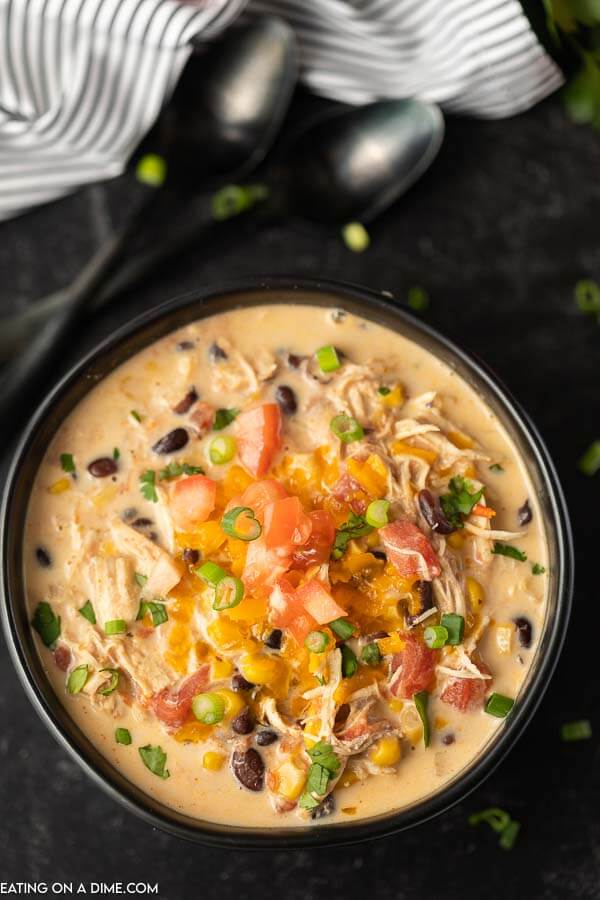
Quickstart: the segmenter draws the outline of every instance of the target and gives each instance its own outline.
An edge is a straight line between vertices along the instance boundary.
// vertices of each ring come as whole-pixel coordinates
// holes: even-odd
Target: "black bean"
[[[334,725],[334,731],[342,728],[345,724],[349,716],[350,712],[350,707],[348,703],[343,703],[338,709],[335,716]]]
[[[517,516],[519,525],[522,526],[529,524],[532,521],[533,515],[528,499],[524,503],[518,510]]]
[[[40,566],[44,568],[49,568],[52,564],[52,560],[50,555],[48,551],[42,546],[38,546],[35,551],[36,558]]]
[[[156,453],[162,455],[170,454],[183,448],[188,442],[189,438],[186,430],[180,427],[173,430],[165,435],[152,446],[152,450]]]
[[[296,354],[288,353],[287,358],[287,364],[290,368],[297,369],[306,358],[307,357],[300,356]]]
[[[268,729],[265,729],[258,732],[256,736],[256,743],[260,746],[267,746],[272,744],[278,740],[278,734],[272,730]]]
[[[268,647],[272,649],[277,650],[281,649],[283,636],[283,633],[281,629],[273,629],[263,643]]]
[[[425,489],[419,492],[418,497],[419,506],[424,518],[432,531],[435,531],[440,534],[449,534],[457,530],[446,518],[440,505],[439,499],[432,494],[429,490]]]
[[[407,620],[408,624],[413,624],[418,617],[428,610],[432,608],[433,604],[433,592],[432,583],[428,581],[417,581],[412,588],[417,591],[419,598],[419,609],[412,615],[407,615]]]
[[[122,515],[122,519],[126,522],[133,520],[137,515],[137,510],[132,507],[128,507],[123,511]]]
[[[375,549],[377,550],[372,550],[370,551],[374,557],[380,560],[386,561],[387,559],[387,554],[383,551],[379,550]]]
[[[276,388],[275,395],[275,399],[282,412],[287,415],[293,415],[297,410],[297,400],[294,391],[288,385],[280,385]]]
[[[448,733],[442,737],[442,743],[445,745],[450,745],[454,743],[455,741],[455,737],[453,733]]]
[[[90,463],[87,468],[89,473],[94,477],[99,478],[107,477],[116,473],[118,468],[117,463],[113,458],[107,457],[103,457],[95,460]]]
[[[366,636],[365,640],[369,643],[373,641],[387,638],[389,635],[389,633],[385,631],[381,630]]]
[[[153,525],[153,521],[151,519],[144,517],[139,517],[131,522],[132,527],[139,531],[143,531],[147,529]]]
[[[189,351],[194,349],[195,345],[193,341],[187,340],[183,340],[185,341],[178,342],[176,346],[176,351]]]
[[[232,690],[237,691],[249,691],[253,689],[255,685],[248,681],[239,673],[235,673],[232,677],[231,682],[231,686]]]
[[[253,747],[245,751],[234,751],[232,758],[232,769],[235,776],[241,784],[251,791],[261,791],[264,786],[264,776],[265,768],[264,763],[260,755]]]
[[[250,709],[247,707],[235,717],[232,722],[232,728],[235,733],[242,735],[247,735],[253,731],[255,723]]]
[[[209,357],[212,362],[217,362],[227,360],[228,356],[226,352],[214,341],[209,348]]]
[[[316,820],[332,814],[335,810],[335,802],[333,793],[331,793],[315,807],[311,810],[310,815],[311,819]]]
[[[331,313],[331,317],[334,322],[337,323],[344,321],[347,316],[347,311],[340,309],[334,309]]]
[[[180,415],[186,414],[198,399],[198,395],[194,387],[191,387],[190,389],[178,404],[173,407],[173,412]]]
[[[199,558],[199,551],[195,549],[189,548],[185,548],[182,554],[182,558],[185,563],[189,565],[192,565],[198,562]]]
[[[517,628],[518,635],[521,646],[528,649],[531,645],[532,639],[532,624],[526,617],[520,616],[522,617],[516,617],[513,621]]]

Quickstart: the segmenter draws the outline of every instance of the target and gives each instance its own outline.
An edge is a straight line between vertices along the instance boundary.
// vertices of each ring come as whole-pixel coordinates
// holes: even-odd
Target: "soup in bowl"
[[[549,645],[559,642],[568,603],[565,522],[557,487],[528,435],[485,380],[436,338],[382,301],[361,302],[349,288],[336,295],[275,285],[265,292],[232,292],[228,302],[179,301],[174,313],[151,314],[152,328],[133,328],[137,347],[119,339],[104,360],[101,379],[71,392],[65,413],[54,420],[22,508],[24,532],[19,566],[23,626],[48,699],[94,752],[106,779],[166,823],[194,834],[268,835],[274,830],[292,841],[343,840],[407,824],[461,795],[476,769],[490,768],[506,735],[538,698],[551,663]]]

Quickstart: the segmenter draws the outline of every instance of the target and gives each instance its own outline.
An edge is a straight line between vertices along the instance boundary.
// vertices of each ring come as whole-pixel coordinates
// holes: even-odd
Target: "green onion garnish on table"
[[[236,216],[250,209],[267,198],[270,192],[268,186],[264,184],[257,184],[245,185],[229,184],[214,193],[211,199],[211,203],[213,218],[219,222]]]
[[[152,187],[159,187],[164,183],[167,173],[167,164],[165,158],[155,153],[150,153],[141,157],[136,166],[135,174],[138,181]]]
[[[520,823],[512,819],[510,815],[506,811],[496,807],[493,807],[469,816],[468,823],[474,827],[482,823],[488,824],[496,833],[500,835],[499,841],[499,845],[502,849],[509,850],[514,846],[520,829]]]
[[[322,372],[327,373],[332,372],[340,368],[341,364],[337,351],[332,345],[327,345],[318,349],[315,354],[317,362]]]
[[[342,443],[346,444],[361,440],[364,436],[364,430],[357,420],[344,414],[340,414],[332,418],[330,424],[330,428],[333,433]]]
[[[430,303],[429,295],[425,289],[418,285],[416,285],[409,288],[407,296],[407,302],[409,307],[415,311],[422,312],[426,310]]]
[[[588,448],[579,461],[579,468],[582,473],[590,477],[596,474],[600,469],[600,440],[595,440]]]
[[[351,222],[342,227],[342,236],[346,245],[352,252],[359,253],[363,252],[370,246],[370,236],[367,230],[363,224],[359,222]]]
[[[565,742],[574,742],[588,739],[592,737],[592,727],[589,720],[584,719],[563,724],[561,727],[561,739]]]

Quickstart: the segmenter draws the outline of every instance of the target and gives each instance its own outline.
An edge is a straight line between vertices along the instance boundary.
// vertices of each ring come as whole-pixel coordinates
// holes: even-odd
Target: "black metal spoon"
[[[0,384],[0,406],[6,414],[13,408],[25,409],[46,377],[52,379],[55,347],[66,338],[88,304],[97,295],[132,249],[147,220],[164,196],[181,194],[180,178],[185,186],[184,202],[192,187],[207,186],[224,178],[241,178],[261,162],[275,139],[288,108],[297,78],[298,58],[294,33],[283,21],[273,17],[262,17],[245,26],[234,29],[190,59],[157,131],[158,140],[167,158],[170,175],[162,188],[148,188],[140,204],[124,225],[95,255],[71,284],[38,302],[22,315],[0,322],[0,360],[14,355],[18,347],[21,354],[7,370]],[[28,339],[37,326],[38,332],[32,340]]]

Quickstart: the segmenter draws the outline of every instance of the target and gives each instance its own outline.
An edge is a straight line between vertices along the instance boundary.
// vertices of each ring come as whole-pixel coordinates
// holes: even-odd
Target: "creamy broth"
[[[61,635],[50,649],[37,637],[41,659],[57,694],[79,727],[121,773],[161,802],[191,816],[232,825],[295,826],[353,820],[398,810],[440,790],[477,756],[504,722],[483,709],[491,692],[517,699],[536,651],[544,620],[547,575],[532,572],[548,565],[544,530],[536,497],[524,464],[495,415],[458,375],[422,347],[370,321],[318,307],[268,305],[235,310],[198,321],[172,333],[131,358],[90,391],[59,429],[40,465],[31,496],[25,536],[25,582],[31,618],[42,600],[61,618]],[[375,638],[382,662],[358,667],[371,682],[350,682],[370,700],[367,727],[382,733],[357,754],[345,750],[343,725],[326,730],[324,693],[316,700],[323,742],[332,742],[345,768],[334,789],[335,810],[316,822],[297,803],[302,796],[287,786],[280,768],[289,756],[304,777],[311,766],[308,699],[299,698],[298,680],[306,693],[328,685],[339,662],[333,636],[322,622],[312,628],[330,636],[327,651],[309,655],[283,624],[283,647],[272,650],[261,643],[278,621],[272,597],[275,581],[249,590],[239,542],[210,549],[226,505],[238,500],[252,479],[237,454],[224,465],[212,462],[208,450],[215,437],[239,436],[244,410],[272,403],[281,384],[293,389],[298,411],[281,415],[281,442],[264,477],[277,478],[305,509],[328,509],[338,530],[360,499],[390,498],[389,520],[416,523],[443,562],[441,576],[432,575],[434,612],[407,630],[410,615],[419,615],[417,587],[395,582],[394,552],[371,531],[320,570],[287,568],[295,591],[308,579],[319,578],[341,607],[351,590],[355,599],[391,573],[384,615],[350,606],[348,618],[357,628],[347,643],[360,661],[370,625],[383,622],[388,636]],[[255,745],[262,723],[247,735],[235,734],[227,717],[215,726],[201,725],[188,710],[186,723],[173,726],[157,717],[154,698],[163,691],[175,691],[201,667],[208,667],[209,682],[201,691],[229,690],[232,676],[252,640],[266,659],[277,659],[291,680],[274,702],[291,734],[282,734],[272,716],[269,727],[279,738],[269,746]],[[437,650],[428,690],[431,742],[427,748],[407,685],[406,634],[423,646],[425,629],[461,609],[466,628],[462,644]],[[182,528],[171,502],[178,483],[194,474],[161,479],[159,473],[170,464],[186,462],[217,482],[216,508],[204,522]],[[448,480],[458,474],[471,497],[483,485],[481,501],[451,536],[432,535],[417,498],[424,484],[436,496],[452,495]],[[175,584],[164,594],[146,595],[139,551],[130,548],[123,530],[143,537],[173,562]],[[214,588],[191,571],[208,559],[240,575],[246,584],[244,600],[234,609],[215,612],[211,607]],[[361,466],[378,455],[390,480],[384,490],[359,492],[343,499],[339,485],[351,458]],[[251,792],[231,773],[230,753],[255,748],[267,768],[263,790]],[[477,688],[464,711],[441,696],[458,681],[447,672],[471,664]],[[241,629],[243,646],[215,646],[206,627],[223,615]],[[362,439],[344,445],[329,429],[335,414],[351,415],[367,431]],[[160,745],[170,777],[161,779],[144,765],[137,748]],[[327,344],[342,350],[341,367],[328,375],[320,371],[314,352]],[[489,529],[523,534],[495,539],[528,555],[526,561],[489,553],[496,541],[485,536]],[[186,429],[188,442],[172,454],[159,454],[151,448],[176,428]],[[148,608],[140,622],[131,613],[143,600],[164,603],[169,620],[153,626]],[[240,417],[217,432],[210,428],[215,409],[242,410]],[[88,681],[79,693],[65,690],[70,672],[87,664]],[[139,476],[153,470],[158,502],[142,496]],[[265,726],[269,717],[251,690],[239,694]],[[113,460],[113,474],[94,476],[86,467],[95,459]],[[105,636],[106,621],[120,620],[127,607],[127,633]],[[107,683],[103,668],[119,670],[119,687],[111,694],[98,693]],[[375,763],[383,739],[393,761],[396,746],[402,757],[386,766]],[[98,619],[94,626],[78,612],[89,599]],[[186,412],[173,412],[193,386],[197,394]],[[115,728],[129,729],[131,745],[116,743]],[[190,564],[181,554],[195,542],[200,559]],[[123,604],[110,613],[111,592],[123,591]],[[522,646],[526,627],[523,618],[531,625],[531,646]],[[519,526],[527,499],[532,521]],[[367,566],[350,573],[372,551]],[[245,614],[256,593],[256,612]],[[137,647],[138,661],[129,659],[130,647]]]

